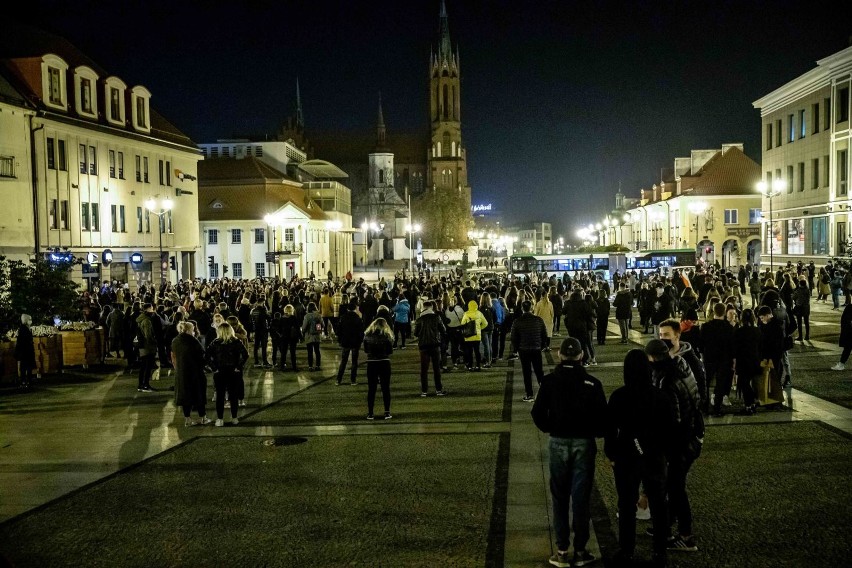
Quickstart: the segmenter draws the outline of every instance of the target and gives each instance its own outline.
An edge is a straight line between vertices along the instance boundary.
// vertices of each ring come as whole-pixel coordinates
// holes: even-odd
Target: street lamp
[[[708,206],[706,202],[702,201],[694,201],[689,203],[688,209],[695,217],[695,224],[696,242],[695,242],[697,257],[700,257],[699,240],[699,216],[706,211]]]
[[[367,232],[369,228],[369,225],[365,218],[365,220],[360,227],[363,233],[364,254],[362,258],[362,266],[365,270],[367,264],[369,253],[368,241]]]
[[[770,210],[768,227],[770,232],[770,272],[774,271],[774,231],[773,220],[772,199],[781,193],[786,189],[787,185],[786,181],[782,179],[774,179],[771,186],[765,181],[761,181],[757,183],[757,189],[764,197],[768,198]]]
[[[412,250],[413,246],[413,234],[420,232],[421,228],[420,224],[415,223],[413,224],[408,224],[406,227],[406,231],[409,236],[409,261],[408,265],[409,269],[413,272],[412,266],[413,266]]]
[[[342,228],[343,225],[341,221],[337,220],[331,220],[326,222],[327,229],[329,232],[334,233],[334,260],[333,264],[334,268],[333,273],[339,277],[338,250],[338,233]]]
[[[167,264],[163,258],[162,235],[165,229],[164,215],[173,208],[173,201],[167,198],[160,200],[158,209],[158,202],[155,198],[150,198],[145,201],[145,206],[148,211],[158,216],[159,232],[159,253],[161,272],[161,287],[165,281],[165,268]]]

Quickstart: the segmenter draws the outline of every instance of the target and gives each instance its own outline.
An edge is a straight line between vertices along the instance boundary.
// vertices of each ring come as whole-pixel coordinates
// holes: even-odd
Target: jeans
[[[666,482],[666,490],[668,498],[668,510],[670,523],[677,519],[679,534],[683,536],[692,536],[692,516],[690,504],[686,489],[686,477],[694,460],[678,455],[668,460],[668,468]]]
[[[434,346],[420,349],[420,372],[421,392],[427,392],[428,388],[428,373],[430,362],[433,369],[433,374],[436,391],[443,390],[442,386],[440,361],[441,357],[440,347]]]
[[[542,355],[540,350],[518,350],[521,366],[526,396],[533,397],[532,378],[531,376],[534,369],[539,385],[544,377],[542,362]]]
[[[840,303],[839,301],[840,295],[840,291],[838,290],[836,291],[832,291],[832,296],[833,308],[839,308]]]
[[[759,304],[759,292],[751,292],[751,304],[753,311]]]
[[[402,347],[406,347],[406,341],[410,335],[411,324],[407,322],[404,323],[400,322],[394,322],[394,348],[396,348],[401,335],[402,343]]]
[[[485,364],[490,364],[492,359],[492,331],[481,331],[481,343],[480,350],[482,354],[482,358],[485,362]]]
[[[557,547],[561,551],[568,551],[570,543],[569,516],[569,504],[573,509],[574,551],[583,551],[590,537],[590,498],[594,481],[595,459],[597,447],[594,439],[578,438],[564,438],[550,437],[549,443],[550,469],[550,486],[553,504],[553,521]],[[631,514],[635,515],[635,502]]]
[[[350,353],[352,357],[351,378],[351,382],[354,383],[356,382],[357,369],[360,346],[352,348],[346,347],[342,347],[341,358],[337,375],[337,383],[341,383],[345,372]]]
[[[629,323],[629,319],[619,319],[618,321],[621,334],[621,339],[625,341],[628,339]]]
[[[390,387],[391,365],[389,360],[381,361],[367,361],[368,396],[368,414],[372,415],[374,407],[375,398],[378,384],[381,385],[382,394],[385,412],[390,412],[390,404],[391,400],[390,391]]]
[[[319,342],[310,342],[306,344],[307,348],[308,366],[314,368],[314,355],[316,359],[316,366],[318,369],[321,365],[320,344]]]
[[[617,459],[614,467],[615,483],[618,495],[619,529],[619,544],[622,552],[632,556],[635,549],[636,535],[636,506],[639,496],[639,486],[641,481],[648,499],[654,531],[653,548],[656,556],[666,556],[666,539],[670,529],[665,495],[666,473],[666,463],[664,455]]]

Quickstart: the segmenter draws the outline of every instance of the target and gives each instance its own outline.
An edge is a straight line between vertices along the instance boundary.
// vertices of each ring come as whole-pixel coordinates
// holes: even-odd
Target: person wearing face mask
[[[655,294],[653,301],[653,307],[651,315],[651,322],[654,327],[654,333],[655,337],[659,337],[659,324],[666,319],[674,316],[672,296],[666,292],[665,286],[662,282],[658,282],[654,290]]]
[[[698,353],[691,343],[686,340],[681,330],[683,322],[679,322],[673,318],[662,321],[659,327],[660,339],[669,349],[670,357],[679,357],[686,362],[696,381],[698,387],[700,400],[698,407],[706,412],[707,400],[702,394],[706,386],[706,378],[705,367]]]
[[[688,495],[686,491],[686,478],[692,464],[700,454],[704,436],[704,421],[698,409],[700,402],[697,382],[687,362],[680,356],[670,356],[669,347],[662,339],[653,339],[646,345],[645,352],[651,364],[654,384],[668,395],[675,418],[675,425],[672,429],[672,442],[666,453],[667,465],[666,491],[668,498],[669,523],[677,522],[677,533],[673,536],[667,535],[667,549],[679,551],[698,551],[693,531],[693,519]]]

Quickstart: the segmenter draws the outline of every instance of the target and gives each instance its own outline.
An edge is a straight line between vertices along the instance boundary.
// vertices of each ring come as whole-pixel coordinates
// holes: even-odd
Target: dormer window
[[[106,111],[107,119],[110,123],[121,126],[125,126],[125,96],[126,86],[121,80],[116,77],[110,77],[105,81]]]
[[[67,94],[66,75],[68,68],[67,63],[58,56],[51,54],[47,54],[42,59],[42,84],[43,100],[46,105],[50,107],[62,110],[67,110]]]
[[[139,131],[150,132],[150,114],[149,103],[151,94],[144,86],[136,86],[131,90],[132,110],[132,122],[135,129]]]
[[[78,114],[91,118],[97,118],[97,98],[95,86],[99,77],[91,68],[84,66],[76,67],[74,76],[76,99],[76,110]]]

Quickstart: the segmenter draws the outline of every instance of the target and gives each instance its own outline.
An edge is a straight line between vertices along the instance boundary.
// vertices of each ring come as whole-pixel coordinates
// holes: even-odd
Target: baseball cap
[[[648,342],[645,348],[645,353],[650,356],[657,358],[669,354],[669,347],[662,340],[658,339],[653,339]]]
[[[583,353],[582,347],[580,343],[576,338],[568,337],[562,341],[559,349],[559,353],[564,356],[569,358],[573,358]]]

